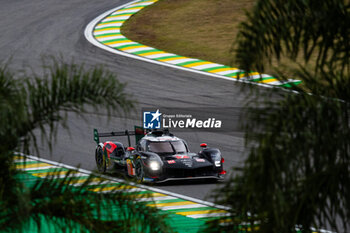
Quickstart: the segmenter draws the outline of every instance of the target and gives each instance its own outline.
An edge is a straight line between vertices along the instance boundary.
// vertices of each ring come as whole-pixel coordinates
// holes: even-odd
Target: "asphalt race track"
[[[61,57],[68,62],[73,60],[77,63],[83,63],[87,66],[102,64],[118,75],[119,80],[129,83],[127,89],[134,99],[138,101],[137,112],[130,115],[127,119],[119,116],[117,112],[109,120],[103,110],[83,115],[85,119],[69,113],[68,124],[70,131],[58,130],[57,140],[51,153],[44,142],[40,147],[40,156],[52,160],[90,170],[95,170],[94,152],[95,146],[92,133],[95,127],[102,131],[131,129],[135,125],[140,125],[140,112],[142,107],[160,108],[165,107],[200,107],[204,108],[217,107],[227,108],[232,107],[239,109],[245,106],[250,95],[248,90],[242,91],[242,84],[225,80],[152,64],[109,53],[94,46],[87,41],[84,36],[84,30],[87,24],[97,16],[110,9],[129,2],[125,0],[103,0],[97,1],[75,0],[33,0],[29,1],[19,0],[2,0],[0,11],[0,29],[1,33],[0,46],[0,60],[4,62],[10,59],[9,66],[12,70],[29,70],[29,67],[40,74],[43,56],[52,56]],[[188,141],[191,151],[199,151],[199,143],[206,142],[211,146],[220,148],[225,159],[225,168],[241,165],[247,152],[244,147],[244,133],[237,130],[233,132],[181,132],[177,135]],[[178,182],[173,184],[161,185],[157,187],[162,189],[189,196],[207,200],[212,190],[218,186],[214,183],[184,183]],[[238,114],[231,117],[236,120]],[[231,114],[224,111],[222,114]],[[258,87],[264,91],[265,88]]]

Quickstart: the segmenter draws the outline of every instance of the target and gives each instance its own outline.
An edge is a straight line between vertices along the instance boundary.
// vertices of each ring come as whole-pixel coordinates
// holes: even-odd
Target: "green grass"
[[[235,54],[233,50],[240,23],[247,19],[245,12],[252,10],[257,0],[160,0],[152,5],[147,7],[138,13],[132,16],[121,28],[122,34],[132,40],[154,48],[179,55],[213,62],[233,67],[239,68],[237,62],[235,62]],[[272,65],[267,64],[264,73],[270,74],[276,76],[276,67],[280,68],[279,71],[287,77],[297,79],[291,69],[298,67],[296,63],[292,61],[283,54],[279,63],[273,56],[272,61]],[[312,69],[317,57],[312,55],[309,65],[309,69]],[[296,62],[303,63],[303,57],[301,53]]]
[[[236,37],[238,30],[239,23],[245,19],[244,11],[252,8],[256,0],[160,0],[160,1],[144,9],[140,12],[130,18],[122,27],[122,33],[131,40],[165,51],[188,57],[201,59],[227,65],[232,65],[232,54],[230,51]]]

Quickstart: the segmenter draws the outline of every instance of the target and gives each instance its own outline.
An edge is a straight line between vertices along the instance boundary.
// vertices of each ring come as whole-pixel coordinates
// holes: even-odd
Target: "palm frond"
[[[53,60],[53,65],[46,67],[43,76],[35,75],[26,79],[16,80],[6,68],[0,68],[0,113],[3,120],[0,129],[0,157],[1,161],[0,170],[0,207],[4,210],[0,214],[0,232],[21,232],[33,227],[41,232],[54,231],[71,232],[76,231],[103,232],[166,232],[170,231],[163,220],[166,215],[160,214],[157,210],[137,201],[135,197],[125,195],[123,187],[119,187],[121,192],[114,192],[106,194],[90,192],[89,187],[92,178],[88,179],[81,187],[75,187],[68,185],[72,182],[69,171],[65,178],[58,181],[52,177],[37,180],[34,185],[29,187],[24,185],[20,177],[25,175],[16,170],[13,161],[14,150],[21,147],[28,149],[30,140],[36,141],[34,130],[39,129],[45,136],[50,144],[59,123],[64,126],[68,112],[85,113],[91,105],[94,110],[103,109],[109,116],[113,112],[126,113],[133,108],[135,102],[130,97],[124,90],[126,84],[119,82],[113,73],[106,71],[101,67],[86,69],[81,65],[67,64]]]
[[[303,54],[303,62],[308,63],[312,54],[316,55],[316,62],[315,71],[325,71],[327,63],[330,69],[341,67],[340,73],[349,72],[349,64],[350,50],[349,41],[350,5],[349,1],[339,0],[326,1],[306,0],[285,1],[281,0],[270,0],[268,1],[258,1],[252,13],[248,13],[248,20],[241,25],[241,29],[238,38],[236,58],[240,66],[246,70],[255,70],[263,72],[267,62],[271,64],[272,58],[280,59],[282,55],[286,56],[295,61],[299,54]]]
[[[86,70],[83,65],[67,64],[54,60],[53,64],[43,73],[47,74],[43,77],[37,76],[26,80],[24,90],[26,94],[27,105],[27,119],[20,124],[18,128],[22,130],[19,133],[22,138],[36,140],[32,130],[39,128],[50,143],[59,123],[65,126],[66,116],[66,112],[74,112],[81,115],[88,110],[88,106],[92,106],[94,110],[101,109],[109,115],[113,112],[117,112],[121,115],[121,111],[127,114],[133,107],[135,101],[131,100],[131,96],[124,91],[126,84],[118,81],[113,73],[106,71],[101,67],[96,67]],[[47,133],[46,126],[50,126]]]
[[[171,232],[164,220],[167,215],[161,213],[156,209],[148,206],[141,202],[133,195],[128,195],[128,184],[120,184],[116,186],[115,190],[108,193],[97,193],[90,190],[97,187],[103,189],[107,185],[102,183],[91,186],[90,183],[97,178],[92,174],[81,186],[71,186],[74,182],[73,171],[69,171],[64,178],[60,179],[55,176],[49,176],[43,179],[39,179],[30,187],[18,192],[16,197],[22,199],[25,204],[22,206],[13,205],[6,213],[0,222],[0,231],[24,230],[29,228],[36,229],[40,232],[46,232],[48,228],[52,229],[56,232],[60,231],[67,232],[85,231],[94,232],[113,232],[117,231],[124,232]]]
[[[250,108],[250,120],[247,126],[247,138],[250,151],[249,156],[241,170],[234,169],[234,174],[217,193],[217,203],[232,207],[232,222],[222,229],[236,229],[238,233],[242,227],[242,223],[249,223],[249,227],[259,222],[256,232],[296,232],[296,225],[304,232],[311,232],[312,227],[325,228],[330,225],[332,230],[345,233],[349,227],[350,215],[349,201],[350,183],[349,169],[350,157],[350,145],[348,139],[350,135],[350,120],[349,115],[348,92],[339,80],[339,75],[330,73],[322,73],[318,75],[327,75],[328,80],[334,80],[333,88],[325,92],[327,84],[318,83],[320,87],[317,94],[300,93],[296,95],[285,94],[284,98],[279,101],[269,102],[262,108]],[[325,80],[327,77],[315,77],[315,74],[306,70],[298,70],[300,75],[304,75],[306,80],[311,83],[315,80]],[[339,93],[343,93],[346,99],[342,100],[336,99]],[[343,77],[344,80],[350,80],[350,77]],[[318,95],[327,94],[328,98]],[[210,229],[216,229],[213,224]]]

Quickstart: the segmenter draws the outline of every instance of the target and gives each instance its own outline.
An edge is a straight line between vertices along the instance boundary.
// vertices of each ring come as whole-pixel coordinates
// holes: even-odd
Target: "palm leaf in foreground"
[[[118,81],[113,73],[106,71],[101,67],[93,68],[89,70],[85,71],[83,67],[73,64],[62,64],[54,61],[53,66],[46,70],[46,74],[43,78],[35,75],[34,79],[27,79],[25,83],[24,91],[27,102],[27,120],[22,123],[21,128],[20,136],[26,139],[34,139],[33,130],[39,128],[44,135],[48,135],[47,134],[44,126],[49,125],[49,145],[56,130],[58,122],[65,126],[66,112],[74,112],[83,116],[83,113],[87,111],[88,106],[92,106],[94,110],[101,109],[106,110],[108,115],[115,111],[121,114],[120,109],[127,113],[134,105],[127,93],[124,90],[126,84]]]
[[[162,232],[170,232],[164,221],[166,215],[160,214],[157,209],[147,206],[139,201],[132,195],[127,194],[128,184],[122,184],[115,187],[115,190],[108,193],[97,193],[90,190],[95,187],[103,189],[107,185],[101,183],[94,186],[90,186],[91,181],[95,179],[93,175],[80,186],[71,186],[74,182],[74,178],[68,177],[75,172],[71,170],[64,179],[58,179],[54,176],[38,180],[30,187],[26,189],[29,199],[24,198],[27,202],[20,208],[17,206],[8,210],[0,225],[0,231],[13,231],[17,229],[19,225],[23,227],[18,230],[24,232],[28,229],[36,229],[41,232],[45,232],[49,229],[56,232]],[[147,194],[139,197],[148,197]]]
[[[300,56],[303,63],[308,63],[314,55],[314,67],[315,71],[328,71],[336,68],[343,74],[348,74],[350,70],[350,48],[349,41],[350,29],[348,25],[350,24],[350,4],[348,0],[333,0],[329,1],[307,0],[261,0],[257,2],[253,11],[247,14],[248,20],[242,23],[238,38],[236,49],[236,58],[240,67],[245,70],[255,70],[263,72],[267,64],[271,64],[274,59],[280,60],[284,56],[289,58],[295,62]]]
[[[25,187],[19,178],[22,174],[15,168],[13,161],[14,151],[21,150],[28,151],[30,143],[36,144],[36,135],[33,131],[38,129],[43,134],[50,146],[60,123],[66,128],[67,113],[72,111],[81,115],[91,106],[95,109],[105,109],[108,115],[118,110],[126,112],[132,108],[134,104],[129,98],[124,90],[125,84],[119,82],[113,74],[100,68],[94,68],[86,70],[81,66],[59,62],[53,60],[53,64],[44,70],[44,78],[37,75],[24,79],[14,79],[12,74],[5,68],[0,68],[0,113],[3,118],[0,130],[0,157],[1,161],[0,170],[0,206],[2,210],[0,214],[0,231],[19,232],[27,231],[30,224],[42,230],[44,222],[50,222],[55,232],[60,229],[64,231],[76,231],[76,225],[80,231],[101,232],[119,231],[124,232],[137,231],[162,232],[166,228],[162,222],[162,218],[155,209],[149,208],[141,203],[135,202],[136,198],[131,196],[125,197],[119,193],[97,194],[83,188],[89,186],[89,181],[80,188],[68,187],[69,180],[68,176],[60,182],[55,181],[49,178],[39,180],[32,187]],[[122,219],[122,221],[115,221],[115,217]]]
[[[342,0],[321,1],[311,0],[259,0],[253,12],[249,14],[247,22],[242,24],[238,45],[237,56],[240,66],[246,70],[254,69],[262,72],[267,64],[271,64],[275,58],[279,63],[284,55],[294,61],[301,55],[302,63],[294,73],[294,77],[304,81],[303,88],[294,87],[298,94],[276,90],[267,93],[275,98],[266,97],[266,102],[263,107],[249,109],[250,115],[247,131],[247,147],[250,152],[243,168],[234,169],[234,174],[217,193],[218,203],[232,207],[232,219],[219,229],[230,232],[239,232],[243,229],[258,232],[312,232],[314,228],[325,228],[341,232],[348,232],[350,217],[350,148],[349,138],[350,134],[349,103],[350,65],[349,59],[350,49],[349,42],[350,2]],[[289,63],[287,70],[280,66],[278,72],[281,80],[287,79],[280,73],[292,70]],[[313,69],[309,69],[311,55],[316,55]],[[219,222],[213,222],[209,230],[216,231]],[[263,92],[259,92],[259,98],[264,99]],[[312,90],[312,94],[305,92]]]
[[[349,144],[350,131],[349,104],[342,100],[301,93],[294,95],[284,93],[281,101],[272,102],[268,101],[264,107],[250,109],[250,119],[247,131],[248,146],[250,153],[243,168],[234,169],[234,174],[217,193],[217,203],[232,207],[232,221],[220,229],[239,233],[242,229],[259,232],[299,232],[312,232],[316,229],[326,228],[341,232],[348,232],[350,217],[350,178],[349,173],[350,155]],[[306,71],[302,72],[299,69],[298,73],[310,81],[326,79],[326,77],[318,77]],[[350,77],[344,77],[340,80],[334,77],[334,86],[333,91],[340,90],[344,80],[350,81]],[[213,222],[209,229],[217,231],[218,222]],[[323,90],[320,83],[318,91],[332,95],[332,91]],[[331,73],[325,73],[329,79]]]

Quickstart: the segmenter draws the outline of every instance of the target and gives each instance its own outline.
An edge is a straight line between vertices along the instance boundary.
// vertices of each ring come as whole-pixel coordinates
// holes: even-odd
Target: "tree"
[[[263,72],[266,65],[271,63],[275,58],[279,62],[283,56],[288,58],[292,61],[298,61],[298,56],[301,56],[301,60],[305,65],[313,61],[315,71],[320,72],[325,72],[335,70],[339,71],[341,75],[349,73],[350,65],[350,42],[347,40],[349,36],[349,1],[345,0],[332,0],[328,1],[306,0],[288,0],[290,1],[276,0],[262,1],[258,0],[253,12],[247,14],[248,20],[242,23],[237,42],[236,52],[236,59],[241,68],[247,70],[253,70]]]
[[[222,230],[238,232],[242,229],[259,232],[311,232],[316,228],[330,228],[340,232],[347,232],[350,220],[350,147],[349,104],[350,64],[349,60],[350,46],[350,1],[334,0],[329,1],[301,0],[259,0],[253,12],[248,14],[248,20],[242,25],[237,45],[237,60],[243,69],[263,72],[267,65],[271,65],[273,60],[281,61],[282,57],[287,57],[291,62],[298,62],[298,68],[291,70],[294,76],[302,80],[304,84],[291,88],[298,93],[289,91],[273,90],[273,94],[279,100],[266,98],[265,107],[251,108],[248,114],[251,118],[247,127],[247,148],[251,150],[243,168],[235,168],[235,176],[231,177],[217,193],[217,202],[232,207],[232,221],[221,228]],[[275,70],[281,80],[285,80],[284,71],[281,67]],[[213,222],[208,230],[217,230],[218,222]],[[262,92],[259,97],[263,98]]]
[[[113,73],[106,71],[101,67],[97,67],[86,70],[82,65],[69,64],[53,59],[51,64],[44,69],[44,77],[36,75],[20,79],[12,74],[6,66],[0,68],[0,116],[1,120],[0,133],[0,209],[0,232],[27,231],[30,224],[34,224],[39,230],[43,230],[42,226],[43,222],[50,222],[53,231],[116,232],[163,232],[169,230],[163,221],[164,215],[159,214],[157,210],[135,201],[135,197],[117,191],[106,194],[90,193],[87,188],[93,177],[92,175],[81,187],[68,186],[72,181],[68,172],[67,177],[57,182],[52,176],[38,181],[30,187],[25,186],[17,177],[22,173],[14,168],[13,158],[14,152],[19,150],[28,151],[31,142],[36,149],[36,137],[33,131],[39,129],[50,146],[59,125],[65,126],[67,112],[84,113],[88,106],[107,109],[108,114],[117,109],[127,112],[134,106],[134,101],[129,98],[124,90],[125,84],[119,82]],[[121,190],[126,185],[121,185]]]

